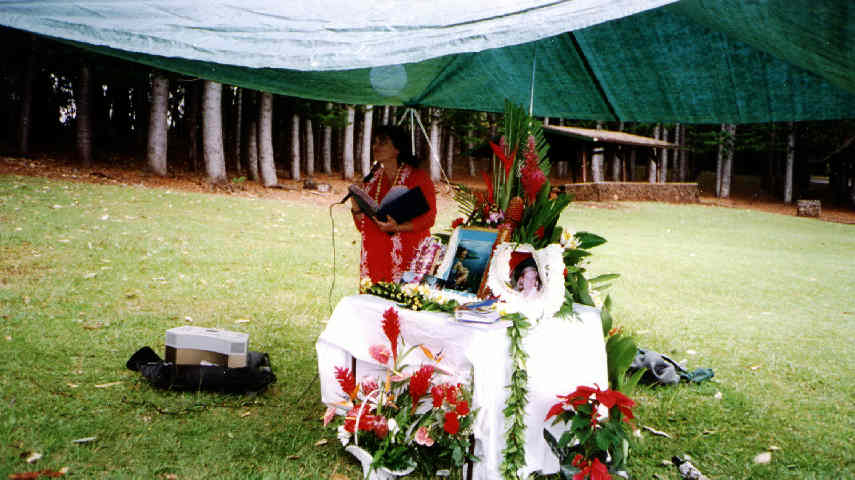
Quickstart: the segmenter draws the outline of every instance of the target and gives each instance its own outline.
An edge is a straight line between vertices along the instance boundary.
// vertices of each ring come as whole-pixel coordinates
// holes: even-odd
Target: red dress
[[[378,172],[367,185],[366,190],[371,197],[382,200],[393,185],[402,185],[408,188],[420,187],[429,205],[429,211],[411,221],[414,227],[412,231],[389,234],[380,230],[376,223],[365,215],[354,216],[354,222],[362,237],[362,244],[360,268],[360,279],[369,278],[374,283],[382,281],[398,281],[403,273],[408,270],[421,242],[430,237],[430,227],[434,224],[436,216],[436,198],[435,187],[428,174],[422,170],[406,165],[399,168],[394,182],[390,182],[383,171]]]

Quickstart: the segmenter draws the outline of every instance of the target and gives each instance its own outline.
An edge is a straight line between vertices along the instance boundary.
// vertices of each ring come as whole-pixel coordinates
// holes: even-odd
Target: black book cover
[[[399,195],[388,195],[380,205],[358,185],[351,185],[349,189],[363,213],[386,222],[387,216],[391,216],[399,224],[404,223],[429,211],[430,207],[420,187],[414,187]]]

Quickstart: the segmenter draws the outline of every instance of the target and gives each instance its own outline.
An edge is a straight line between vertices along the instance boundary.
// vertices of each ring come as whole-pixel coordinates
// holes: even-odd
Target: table
[[[480,409],[474,426],[475,454],[480,460],[474,467],[473,478],[487,480],[499,479],[505,430],[504,406],[508,395],[507,388],[512,370],[505,323],[483,325],[457,322],[450,314],[434,312],[417,312],[398,307],[402,336],[408,345],[423,344],[432,351],[443,351],[442,367],[461,381],[472,381],[473,396],[472,407]],[[574,303],[575,318],[547,318],[533,325],[524,341],[524,347],[528,354],[529,402],[526,412],[526,465],[520,473],[525,478],[530,472],[555,473],[559,468],[558,459],[554,456],[543,438],[542,432],[545,427],[558,437],[562,428],[554,428],[544,423],[547,410],[558,401],[555,396],[569,393],[580,385],[597,385],[607,388],[607,363],[599,310]],[[374,344],[384,344],[388,342],[381,328],[382,313],[396,303],[370,295],[356,295],[342,298],[316,343],[322,402],[331,406],[344,396],[334,376],[334,367],[349,367],[355,359],[358,378],[386,371],[371,358],[367,348]],[[409,364],[419,364],[426,360],[417,348],[408,359]]]

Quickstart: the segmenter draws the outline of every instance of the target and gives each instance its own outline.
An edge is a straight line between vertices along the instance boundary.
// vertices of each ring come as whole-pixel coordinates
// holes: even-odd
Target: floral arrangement
[[[557,441],[548,430],[544,430],[544,437],[560,461],[562,474],[566,480],[583,480],[587,478],[594,480],[609,480],[613,471],[625,477],[624,467],[628,456],[630,435],[626,424],[633,419],[632,408],[635,402],[619,391],[608,389],[602,391],[599,387],[580,386],[570,394],[557,396],[561,401],[553,405],[548,412],[545,422],[554,417],[553,425],[563,422],[568,428]]]
[[[370,469],[386,469],[392,471],[411,471],[417,468],[430,477],[440,471],[461,467],[467,460],[476,460],[470,452],[472,427],[477,412],[471,409],[471,393],[463,384],[441,380],[446,375],[438,365],[441,360],[423,345],[407,346],[402,337],[397,310],[391,307],[383,313],[382,329],[390,344],[370,346],[369,352],[373,359],[386,367],[385,378],[370,379],[358,384],[354,372],[347,368],[336,368],[336,377],[345,396],[340,404],[328,408],[324,418],[325,427],[330,423],[339,409],[347,411],[337,429],[337,435],[342,445],[361,453],[371,452]],[[434,363],[411,366],[403,362],[417,347]]]
[[[548,158],[548,145],[543,136],[540,124],[527,114],[522,107],[506,102],[502,135],[498,143],[489,142],[494,154],[490,174],[483,173],[486,191],[474,191],[463,185],[454,185],[455,199],[463,216],[454,222],[452,229],[458,225],[497,227],[501,225],[512,231],[513,241],[520,243],[530,243],[539,248],[558,241],[561,231],[555,228],[560,214],[572,199],[566,194],[551,195],[552,188],[548,176],[551,167]]]
[[[361,285],[362,292],[397,302],[400,306],[416,311],[440,311],[453,314],[455,308],[461,303],[466,303],[450,292],[433,289],[425,285],[403,284],[388,282],[381,282],[373,283],[366,279]]]

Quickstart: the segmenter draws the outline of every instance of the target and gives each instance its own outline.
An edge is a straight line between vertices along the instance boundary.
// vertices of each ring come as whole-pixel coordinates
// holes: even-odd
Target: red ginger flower
[[[343,391],[349,396],[351,400],[355,399],[356,395],[358,391],[355,376],[353,372],[351,372],[349,368],[345,368],[335,367],[335,375]]]
[[[398,314],[394,307],[391,307],[382,314],[384,319],[382,325],[383,330],[390,342],[392,351],[393,361],[397,364],[398,352],[398,340],[400,333],[400,324]]]
[[[540,168],[534,140],[534,137],[530,135],[528,141],[525,155],[526,161],[521,173],[521,181],[525,190],[529,203],[533,203],[538,193],[546,182],[546,177],[544,173]]]
[[[430,379],[434,371],[434,365],[424,365],[410,377],[409,387],[409,391],[412,401],[414,410],[420,398],[426,394],[430,385]]]
[[[458,434],[460,426],[458,417],[455,411],[450,411],[445,414],[445,419],[444,423],[443,428],[448,434],[453,435]]]

